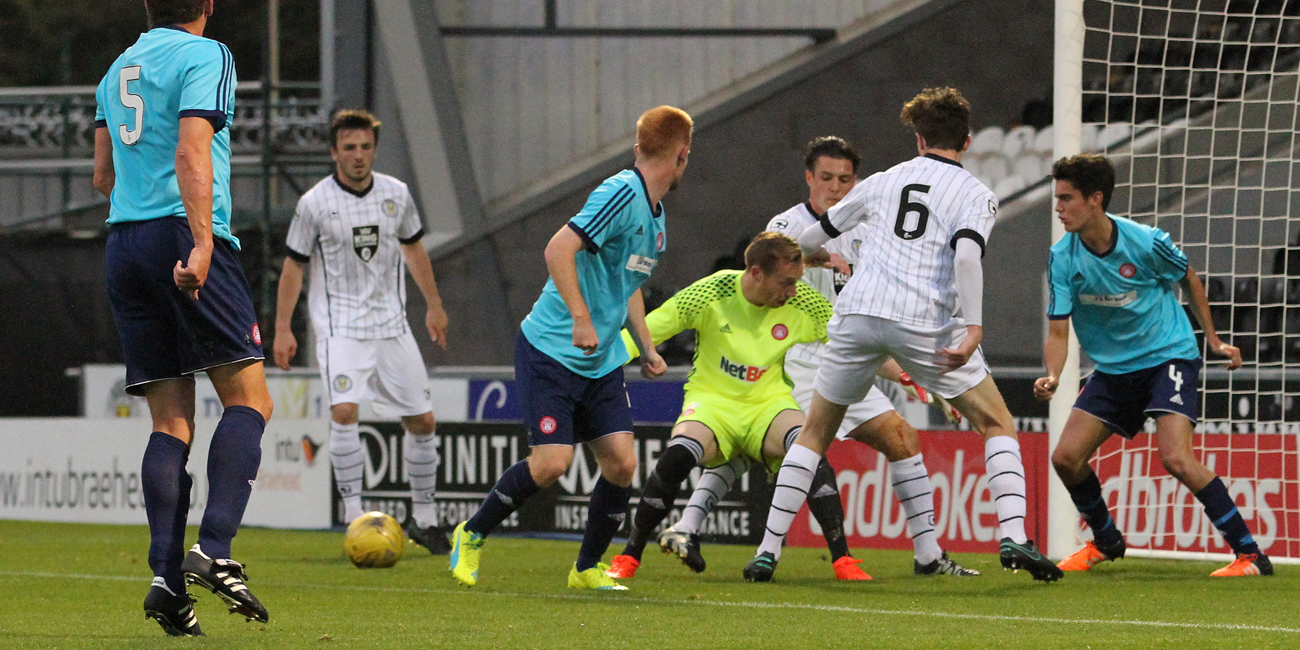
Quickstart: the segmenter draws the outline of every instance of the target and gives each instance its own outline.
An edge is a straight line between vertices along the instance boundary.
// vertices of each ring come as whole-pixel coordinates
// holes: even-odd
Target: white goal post
[[[1117,186],[1109,211],[1168,231],[1204,279],[1219,336],[1243,349],[1246,366],[1231,374],[1212,356],[1201,375],[1202,417],[1195,440],[1198,458],[1223,478],[1256,540],[1275,562],[1300,562],[1300,277],[1300,142],[1296,138],[1300,57],[1300,2],[1289,0],[1056,0],[1054,110],[1054,156],[1058,158],[1088,150],[1106,154],[1117,167]],[[1134,556],[1229,559],[1229,550],[1191,493],[1163,470],[1151,435],[1127,442],[1116,436],[1092,459],[1108,502]],[[1087,535],[1063,486],[1050,470],[1048,555],[1059,559],[1079,548]],[[1069,365],[1051,406],[1050,447],[1054,449],[1078,391],[1080,354],[1072,335]],[[1053,242],[1064,233],[1053,218]]]

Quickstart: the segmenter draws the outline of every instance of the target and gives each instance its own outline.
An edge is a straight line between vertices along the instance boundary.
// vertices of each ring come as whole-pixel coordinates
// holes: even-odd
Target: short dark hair
[[[758,267],[766,274],[774,273],[780,263],[802,264],[802,252],[798,243],[788,236],[780,233],[766,231],[757,235],[745,249],[744,258],[746,268]]]
[[[949,87],[926,88],[903,106],[900,117],[904,123],[912,127],[925,141],[928,147],[947,150],[962,150],[970,133],[969,119],[970,115],[970,104],[957,89]]]
[[[1051,174],[1054,180],[1070,182],[1082,195],[1085,200],[1098,191],[1102,193],[1102,209],[1108,209],[1115,185],[1116,173],[1113,165],[1104,155],[1089,153],[1061,158],[1052,165]]]
[[[855,147],[842,138],[835,136],[823,136],[812,139],[807,145],[805,159],[805,164],[808,171],[814,170],[817,159],[824,156],[836,159],[841,159],[849,161],[855,174],[858,170],[862,157]]]
[[[331,121],[329,131],[331,148],[337,147],[337,135],[340,130],[356,130],[367,129],[372,130],[377,145],[381,123],[370,112],[359,109],[341,109],[335,113]]]
[[[202,17],[205,6],[205,0],[144,0],[149,22],[151,27],[170,24],[185,24],[193,22]]]

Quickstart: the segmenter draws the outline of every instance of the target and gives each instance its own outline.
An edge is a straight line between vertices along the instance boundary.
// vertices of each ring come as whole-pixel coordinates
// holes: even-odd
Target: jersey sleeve
[[[310,260],[311,252],[315,246],[319,235],[318,223],[308,204],[307,197],[305,196],[299,200],[296,210],[289,227],[286,239],[287,254],[293,259],[304,264]]]
[[[790,304],[801,311],[807,318],[797,331],[792,332],[793,343],[807,343],[827,340],[827,325],[834,309],[827,299],[816,289],[801,280],[798,284],[796,296],[790,300]]]
[[[96,99],[96,103],[95,124],[96,128],[107,128],[107,114],[105,110],[106,94],[106,88],[108,81],[107,74],[98,84],[95,95]]]
[[[413,198],[408,187],[405,191],[404,205],[397,233],[400,243],[405,245],[415,243],[421,240],[424,234],[424,227]]]
[[[1053,249],[1049,252],[1048,273],[1049,291],[1047,317],[1051,320],[1062,320],[1070,317],[1073,310],[1073,294],[1069,282],[1069,273],[1067,256],[1064,252]]]
[[[215,41],[200,41],[185,51],[190,60],[183,73],[178,118],[191,117],[204,117],[212,123],[214,132],[219,131],[227,125],[229,109],[233,106],[235,86],[235,73],[233,57],[224,45]]]
[[[848,231],[867,218],[866,199],[869,187],[873,184],[869,178],[857,184],[842,200],[832,207],[819,220],[820,227],[833,239]]]
[[[981,250],[981,257],[986,251],[986,244],[996,220],[998,205],[996,196],[990,192],[980,194],[966,206],[964,211],[957,219],[949,245],[955,250],[957,239],[968,238],[976,242]]]
[[[783,234],[796,240],[803,230],[803,228],[793,220],[783,215],[777,215],[770,220],[764,230],[767,232],[773,232]]]
[[[1161,229],[1157,228],[1152,231],[1152,247],[1150,253],[1150,266],[1157,278],[1173,283],[1180,281],[1186,276],[1188,269],[1188,261],[1185,255],[1173,242],[1169,234]]]
[[[610,178],[600,185],[589,197],[582,210],[568,222],[568,227],[575,231],[582,239],[588,251],[592,253],[598,252],[605,243],[620,233],[628,227],[627,208],[636,196],[635,191],[623,180],[616,178]]]

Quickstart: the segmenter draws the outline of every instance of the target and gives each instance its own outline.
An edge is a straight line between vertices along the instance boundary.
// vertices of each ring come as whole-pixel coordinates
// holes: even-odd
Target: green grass
[[[597,594],[566,589],[566,575],[578,549],[575,543],[494,537],[485,548],[478,587],[460,588],[447,573],[446,562],[412,546],[396,568],[358,571],[341,555],[341,533],[244,530],[236,541],[236,557],[250,565],[251,587],[271,612],[270,624],[251,624],[226,613],[218,598],[199,589],[197,611],[207,639],[166,638],[154,622],[143,619],[141,603],[151,577],[146,561],[148,538],[145,527],[0,522],[0,648],[413,648],[778,648],[784,650],[811,648],[1037,648],[1233,648],[1300,648],[1300,571],[1283,565],[1272,579],[1210,579],[1211,563],[1126,559],[1050,585],[1035,584],[1026,573],[1002,572],[995,556],[963,555],[956,559],[986,574],[977,578],[913,577],[909,552],[858,551],[874,582],[836,583],[823,550],[787,549],[773,584],[746,584],[739,573],[753,549],[709,544],[704,550],[710,569],[698,576],[659,553],[649,553],[629,592]]]

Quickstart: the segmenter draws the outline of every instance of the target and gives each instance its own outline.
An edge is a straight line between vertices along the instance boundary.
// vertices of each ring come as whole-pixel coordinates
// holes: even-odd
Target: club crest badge
[[[397,203],[392,199],[385,199],[382,204],[382,209],[385,214],[390,217],[393,217],[397,216]]]
[[[1120,266],[1119,272],[1121,276],[1127,279],[1130,279],[1134,277],[1136,273],[1136,268],[1134,264],[1130,263],[1126,263]]]
[[[379,244],[379,228],[376,224],[369,226],[358,226],[352,228],[352,238],[354,250],[361,260],[368,263],[371,259],[376,251]]]

